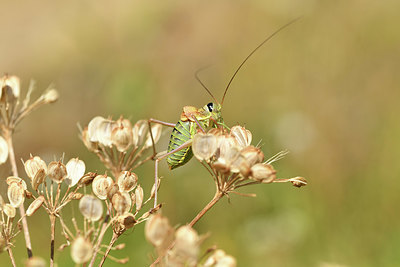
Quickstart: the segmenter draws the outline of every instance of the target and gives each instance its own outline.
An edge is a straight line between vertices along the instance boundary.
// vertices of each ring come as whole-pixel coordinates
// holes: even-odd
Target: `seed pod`
[[[87,219],[94,222],[100,219],[102,215],[103,209],[103,207],[101,201],[95,197],[90,195],[85,195],[80,199],[79,204],[79,209],[83,216]]]
[[[25,196],[24,191],[25,193],[22,183],[14,182],[8,186],[7,194],[11,205],[15,208],[19,207],[24,202]]]
[[[68,173],[67,172],[66,166],[61,162],[59,160],[58,162],[52,161],[54,162],[50,162],[48,166],[48,176],[54,181],[58,183],[61,183]]]
[[[131,213],[125,213],[125,214],[118,216],[118,221],[123,227],[127,229],[131,228],[135,225],[136,221],[133,214]]]
[[[154,143],[157,143],[161,136],[162,130],[162,125],[160,124],[155,124],[151,127],[151,131],[153,136]],[[144,147],[144,148],[148,148],[152,146],[153,144],[153,142],[150,135],[150,131],[147,135],[146,141]]]
[[[79,237],[75,239],[72,243],[71,248],[71,256],[73,260],[76,264],[82,264],[90,260],[92,256],[93,252],[93,247],[91,243],[83,237],[79,235]]]
[[[43,169],[45,174],[47,174],[47,166],[46,164],[40,157],[36,156],[34,157],[32,157],[26,161],[25,161],[24,165],[26,173],[30,179],[32,179],[36,176],[37,172],[41,169]]]
[[[153,184],[151,191],[150,197],[151,199],[155,198],[155,191],[156,193],[155,188],[155,184]],[[157,179],[157,191],[158,193],[161,183],[161,181],[158,177]]]
[[[67,173],[68,174],[66,178],[65,177],[65,182],[71,187],[75,186],[83,176],[85,173],[85,163],[77,158],[71,158],[66,165]]]
[[[263,183],[269,183],[274,182],[272,181],[276,179],[276,172],[272,166],[272,165],[260,163],[256,164],[251,167],[251,178],[255,180],[260,181]]]
[[[88,150],[93,152],[98,150],[98,142],[94,142],[90,140],[88,131],[88,127],[85,127],[81,134],[81,138],[84,144],[87,148]]]
[[[75,200],[79,200],[83,198],[81,197],[85,196],[81,193],[77,192],[76,193],[72,193],[72,194],[71,198]]]
[[[13,176],[9,176],[6,180],[6,182],[9,186],[10,185],[13,183],[17,183],[21,185],[23,189],[23,190],[27,190],[27,186],[24,180],[18,177]]]
[[[97,173],[89,172],[83,176],[79,181],[79,185],[86,186],[91,184],[96,176],[97,176]]]
[[[34,256],[26,260],[25,265],[25,267],[46,267],[46,263],[44,259],[36,256]]]
[[[222,250],[218,249],[208,258],[204,264],[204,267],[209,267],[213,266],[218,267],[236,267],[237,264],[235,258],[231,257],[233,256],[228,255]]]
[[[46,104],[51,103],[53,103],[57,101],[59,97],[59,95],[58,91],[54,89],[49,89],[51,90],[46,91],[42,96]]]
[[[306,186],[307,184],[307,180],[305,178],[301,177],[294,177],[296,178],[291,178],[290,181],[293,185],[293,186],[298,187]]]
[[[230,140],[229,139],[225,142],[221,143],[219,154],[219,156],[213,166],[215,168],[219,171],[223,173],[231,172],[230,171],[230,169],[232,162],[238,158],[240,153],[239,149],[236,145],[232,145]]]
[[[112,130],[111,137],[112,142],[116,147],[118,151],[122,152],[126,152],[132,144],[133,140],[133,137],[132,126],[129,120],[124,119],[121,117],[120,119],[116,121],[116,127]]]
[[[195,156],[199,161],[203,161],[204,160],[208,162],[213,155],[214,157],[214,155],[217,150],[217,139],[216,135],[199,133],[194,136],[192,146],[193,153]]]
[[[141,146],[143,143],[147,135],[148,129],[148,122],[145,120],[140,120],[134,124],[132,132],[133,132],[133,142],[132,142],[135,147]]]
[[[131,207],[131,203],[132,203],[129,193],[124,193],[118,192],[114,194],[112,198],[112,204],[117,213],[121,215],[129,211]]]
[[[120,192],[119,187],[117,183],[114,183],[111,187],[107,194],[107,198],[111,201],[113,196],[115,193]]]
[[[14,218],[16,214],[16,212],[15,208],[11,205],[7,203],[7,204],[4,205],[3,208],[4,213],[10,218]]]
[[[180,258],[187,259],[187,261],[191,262],[192,261],[196,261],[198,256],[199,252],[200,239],[196,231],[189,226],[182,226],[176,231],[175,236],[175,245],[174,249],[175,249],[177,254]]]
[[[98,133],[98,131],[99,125],[106,119],[100,116],[96,116],[89,122],[88,126],[88,130],[87,134],[88,136],[88,140],[91,142],[99,142]]]
[[[158,248],[172,239],[174,231],[172,227],[171,227],[167,218],[160,215],[160,214],[157,214],[150,216],[145,225],[145,236],[148,241],[154,246]]]
[[[1,135],[0,137],[0,164],[2,164],[6,162],[8,158],[8,145],[4,138]]]
[[[96,133],[99,143],[107,147],[112,147],[113,141],[112,143],[111,135],[114,128],[118,126],[117,125],[114,121],[108,119],[104,119],[99,125],[97,129],[97,133]]]
[[[31,182],[32,186],[32,187],[35,191],[39,188],[37,187],[44,182],[46,175],[46,174],[44,169],[39,169],[34,177]]]
[[[230,131],[230,134],[235,137],[236,141],[240,148],[242,148],[246,147],[250,145],[252,140],[252,135],[250,131],[239,125],[235,126],[233,126]]]
[[[33,215],[41,206],[43,203],[45,199],[43,195],[41,195],[32,202],[29,206],[26,212],[26,215],[29,216]]]
[[[120,173],[121,174],[117,177],[117,181],[119,188],[119,190],[122,192],[129,192],[133,190],[137,184],[138,178],[136,174],[132,172],[128,171],[124,171]]]
[[[144,195],[142,187],[139,184],[135,190],[135,195],[136,199],[135,201],[136,207],[136,211],[139,211],[141,209],[143,201]]]
[[[0,97],[2,102],[6,102],[5,101],[18,99],[20,95],[20,81],[18,77],[16,76],[10,76],[6,75],[1,78],[0,79]]]
[[[99,175],[95,177],[92,184],[92,189],[94,194],[100,199],[105,200],[107,197],[109,191],[114,183],[113,179],[111,177],[104,175]]]

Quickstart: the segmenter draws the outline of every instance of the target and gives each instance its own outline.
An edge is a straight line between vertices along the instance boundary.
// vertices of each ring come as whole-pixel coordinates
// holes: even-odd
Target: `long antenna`
[[[241,68],[252,55],[261,47],[268,41],[278,33],[285,28],[297,21],[301,17],[297,18],[284,25],[270,35],[255,48],[243,61],[236,70],[233,75],[229,81],[225,90],[224,93],[221,103],[221,105],[223,104],[225,96],[232,82],[237,74]]]
[[[205,69],[209,67],[210,66],[206,66],[206,67],[201,68],[195,72],[195,77],[200,84],[202,85],[205,90],[209,93],[216,103],[219,103],[217,99],[215,98],[211,92],[200,79],[198,76],[198,73]]]

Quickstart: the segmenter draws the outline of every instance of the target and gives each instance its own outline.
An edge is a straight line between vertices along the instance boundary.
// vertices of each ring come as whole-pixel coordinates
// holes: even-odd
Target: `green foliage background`
[[[17,130],[15,140],[17,157],[25,159],[32,153],[49,161],[65,152],[67,158],[78,156],[86,162],[88,170],[105,171],[96,157],[85,150],[78,138],[77,122],[85,126],[91,118],[98,115],[118,117],[122,114],[133,121],[151,117],[172,122],[177,121],[183,105],[202,106],[212,100],[192,76],[202,66],[213,65],[199,75],[219,100],[230,75],[246,55],[268,35],[295,17],[302,16],[300,20],[274,38],[252,58],[234,81],[224,104],[223,115],[228,124],[242,123],[252,131],[255,144],[260,140],[267,157],[283,149],[293,152],[275,165],[280,177],[305,176],[310,184],[299,190],[285,183],[244,188],[243,193],[257,193],[256,199],[233,196],[220,202],[196,227],[199,233],[212,233],[204,245],[204,250],[214,243],[236,257],[240,266],[325,266],[329,263],[347,266],[396,266],[400,261],[400,217],[398,208],[400,181],[400,126],[399,122],[400,106],[400,20],[398,14],[400,2],[395,0],[375,1],[260,0],[254,1],[81,1],[56,2],[46,1],[0,1],[1,34],[0,49],[0,71],[19,75],[26,90],[31,77],[37,81],[37,94],[52,82],[62,95],[58,103],[43,108],[26,119]],[[212,198],[214,188],[212,180],[198,162],[192,161],[186,166],[170,172],[163,164],[160,172],[165,177],[160,193],[161,201],[166,203],[162,211],[174,225],[185,224]],[[133,265],[144,266],[149,263],[151,247],[145,242],[141,225],[134,231],[124,235],[120,242],[127,242],[126,250],[112,254],[119,257],[129,256]],[[49,258],[49,222],[43,212],[28,219],[32,233],[34,254]],[[16,263],[22,264],[26,256],[22,233],[15,242]],[[150,184],[153,172],[151,163],[137,171],[142,182]],[[58,256],[59,266],[70,266],[69,248]],[[160,150],[166,148],[169,133],[165,133],[159,146]],[[9,175],[8,166],[3,165],[0,174],[5,178]],[[5,265],[10,261],[4,252],[0,259]],[[6,184],[3,178],[1,195],[5,196]],[[109,260],[106,266],[115,266]]]

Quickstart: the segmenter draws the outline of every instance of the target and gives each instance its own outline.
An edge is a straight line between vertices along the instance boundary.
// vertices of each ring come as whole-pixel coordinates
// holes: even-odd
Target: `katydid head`
[[[210,119],[211,120],[215,122],[217,124],[223,124],[223,120],[222,116],[221,111],[222,106],[218,103],[215,103],[211,102],[202,107],[204,108],[203,109]]]

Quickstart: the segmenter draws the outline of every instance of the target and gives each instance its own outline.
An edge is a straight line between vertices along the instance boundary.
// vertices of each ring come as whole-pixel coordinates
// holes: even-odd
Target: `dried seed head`
[[[29,206],[26,212],[26,215],[29,216],[33,215],[41,206],[43,203],[45,199],[43,195],[41,195],[32,202]]]
[[[253,146],[248,146],[241,150],[241,154],[246,160],[249,166],[253,166],[254,164],[261,163],[264,159],[264,155],[262,151],[260,149]]]
[[[239,157],[240,153],[239,148],[235,145],[226,145],[230,143],[228,142],[223,144],[222,148],[224,148],[219,152],[219,156],[216,161],[213,165],[214,168],[223,173],[225,173],[230,172],[230,168],[232,163],[233,162]]]
[[[4,205],[3,208],[4,213],[10,218],[14,218],[16,214],[16,212],[15,208],[11,205],[7,203],[7,204]]]
[[[133,227],[136,223],[136,221],[134,215],[131,213],[125,213],[125,214],[118,216],[118,221],[124,228],[128,229]]]
[[[206,261],[204,264],[204,267],[209,267],[213,266],[218,267],[236,267],[237,264],[235,258],[231,257],[233,256],[228,255],[222,250],[216,250]]]
[[[76,264],[82,264],[90,260],[92,256],[93,252],[93,247],[91,243],[83,237],[79,235],[79,237],[75,239],[72,243],[71,248],[71,256],[73,260]]]
[[[235,137],[236,141],[240,148],[242,148],[246,147],[250,145],[252,140],[252,135],[250,131],[239,125],[235,126],[233,126],[230,131],[230,134]]]
[[[200,239],[196,231],[189,226],[182,226],[176,231],[175,236],[175,246],[174,248],[178,257],[184,259],[185,259],[190,262],[192,261],[196,261],[198,256],[199,252]]]
[[[139,184],[135,190],[135,197],[136,211],[140,210],[142,206],[143,202],[144,195],[142,187]]]
[[[13,100],[19,98],[20,92],[20,81],[18,77],[16,76],[10,76],[6,75],[1,78],[0,79],[0,97],[2,102],[4,102],[8,100]]]
[[[124,119],[121,117],[120,119],[116,121],[116,127],[114,127],[111,134],[111,138],[113,145],[115,145],[118,151],[122,152],[126,152],[132,144],[133,140],[133,137],[132,126],[129,120]]]
[[[293,185],[293,186],[298,187],[306,186],[307,184],[307,180],[305,178],[301,177],[294,177],[296,178],[291,178],[290,181]]]
[[[26,260],[25,265],[25,267],[46,267],[46,261],[42,258],[35,256],[32,257]]]
[[[59,97],[59,95],[58,91],[54,89],[49,89],[51,90],[46,91],[42,96],[44,100],[44,101],[46,104],[49,103],[53,103],[57,101]]]
[[[91,142],[99,142],[98,131],[98,129],[100,125],[106,119],[100,116],[96,116],[89,122],[88,126],[88,130],[87,134],[88,136],[88,140]]]
[[[129,211],[131,207],[132,202],[129,193],[124,193],[118,192],[114,194],[111,201],[113,206],[117,213],[121,215]]]
[[[136,147],[141,146],[143,143],[147,135],[148,131],[148,122],[145,120],[138,120],[140,121],[136,122],[133,128],[133,145]],[[154,138],[154,135],[153,136]]]
[[[45,179],[46,175],[46,173],[44,169],[40,169],[40,170],[36,172],[36,174],[32,180],[31,182],[32,186],[32,188],[36,191],[38,189],[39,185],[43,183]]]
[[[8,157],[8,145],[4,138],[1,135],[0,137],[0,164],[2,164],[6,162]]]
[[[153,134],[154,143],[157,143],[161,136],[162,130],[162,125],[160,124],[153,124],[151,128],[152,136]],[[147,135],[146,141],[144,147],[147,148],[151,147],[153,144],[150,134],[149,132]]]
[[[23,183],[16,182],[12,182],[8,187],[7,193],[11,205],[15,208],[19,207],[24,202],[25,198],[25,190],[23,185],[21,184]]]
[[[135,173],[128,171],[124,171],[120,173],[121,174],[117,177],[117,181],[119,188],[119,190],[122,192],[129,192],[133,190],[136,187],[138,179],[137,175]]]
[[[117,125],[114,121],[108,119],[104,119],[99,125],[97,129],[97,133],[96,133],[99,143],[107,147],[112,147],[113,143],[111,136],[113,129],[118,126]]]
[[[194,136],[192,146],[193,153],[198,160],[201,161],[206,160],[204,161],[209,161],[209,160],[215,153],[218,147],[217,146],[217,138],[216,136],[212,134],[207,134],[199,133]]]
[[[56,162],[57,161],[53,161],[49,163],[48,168],[48,176],[54,181],[58,183],[61,183],[68,173],[67,174],[67,169],[65,165],[60,161]]]
[[[36,175],[39,170],[42,169],[44,170],[45,174],[47,174],[47,166],[45,162],[38,156],[34,156],[36,157],[32,157],[26,161],[25,161],[24,165],[26,173],[30,179],[33,179]]]
[[[79,209],[83,216],[87,219],[94,222],[100,219],[102,215],[103,209],[103,207],[101,201],[95,197],[90,195],[85,195],[80,199],[79,204]]]
[[[98,150],[98,143],[96,142],[92,142],[89,138],[88,127],[85,127],[81,134],[81,138],[84,144],[87,148],[88,150],[93,152]]]
[[[85,163],[77,158],[71,158],[66,165],[67,173],[68,174],[66,178],[65,177],[65,182],[71,187],[75,186],[83,176],[85,173]]]
[[[273,165],[260,163],[253,165],[251,168],[251,178],[257,181],[259,181],[263,183],[269,183],[274,182],[272,181],[276,179],[276,172],[272,166]]]
[[[155,214],[151,216],[150,216],[146,223],[145,228],[145,235],[147,240],[154,246],[158,248],[167,243],[172,239],[174,231],[172,227],[171,227],[167,218],[162,216],[159,214]]]
[[[100,199],[105,200],[107,197],[107,195],[111,188],[114,183],[113,179],[110,177],[106,175],[99,175],[93,180],[92,187],[93,193]]]

